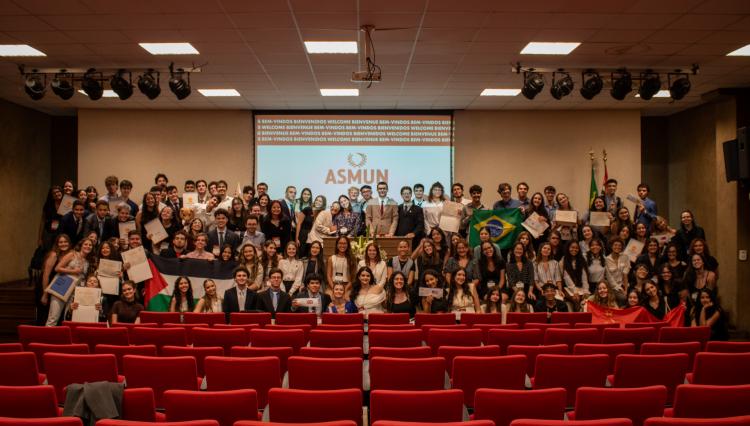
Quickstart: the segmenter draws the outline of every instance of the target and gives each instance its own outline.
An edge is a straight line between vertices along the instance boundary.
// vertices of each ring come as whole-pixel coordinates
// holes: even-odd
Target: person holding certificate
[[[85,239],[78,244],[75,250],[65,255],[56,266],[55,271],[59,274],[65,274],[77,281],[83,281],[89,271],[89,267],[94,261],[93,243],[90,239]],[[58,325],[58,321],[65,316],[67,309],[69,298],[64,300],[57,296],[53,295],[50,299],[50,306],[46,326],[54,326]]]
[[[421,304],[422,312],[429,313],[446,313],[451,311],[451,304],[448,298],[449,294],[446,290],[442,280],[442,274],[434,270],[427,270],[424,274],[424,281],[425,287],[420,289]]]
[[[147,192],[143,194],[142,205],[142,209],[137,213],[135,218],[136,226],[141,235],[141,241],[144,248],[147,252],[152,251],[153,247],[152,241],[148,237],[149,233],[145,226],[145,224],[159,218],[159,206],[155,195],[151,192]]]
[[[41,301],[42,305],[48,305],[50,295],[46,291],[53,277],[53,274],[58,263],[72,248],[70,238],[65,234],[59,234],[55,239],[52,249],[46,255],[43,263],[42,276],[42,290]],[[42,318],[46,321],[46,315]]]
[[[307,284],[306,289],[301,290],[292,301],[292,312],[305,312],[316,313],[319,317],[325,309],[331,304],[331,297],[321,291],[322,280],[322,276],[315,274],[311,274],[306,277]]]
[[[75,294],[71,297],[70,310],[72,316],[71,319],[77,322],[100,322],[105,320],[103,306],[103,300],[100,291],[97,300],[86,301],[82,300],[76,301]],[[91,274],[86,277],[85,288],[100,289],[99,281],[96,275]],[[82,321],[76,317],[80,307],[81,312],[85,308],[92,311],[91,318],[86,318],[93,321]],[[89,316],[84,314],[83,313],[82,317]],[[86,302],[93,302],[93,305]]]

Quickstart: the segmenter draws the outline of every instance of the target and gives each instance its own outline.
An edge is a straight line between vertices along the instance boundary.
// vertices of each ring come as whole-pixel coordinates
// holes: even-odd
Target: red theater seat
[[[20,343],[0,343],[0,353],[20,352],[24,351],[23,345]]]
[[[664,343],[701,342],[701,348],[705,347],[706,343],[709,341],[711,332],[710,327],[704,326],[699,327],[664,327],[659,330],[659,342]]]
[[[361,314],[352,314],[344,315],[328,313],[323,313],[321,317],[322,319],[322,324],[329,325],[356,325],[362,328],[364,324],[364,316]]]
[[[621,355],[617,357],[614,374],[609,383],[615,388],[631,388],[658,385],[664,385],[668,391],[667,402],[671,404],[675,388],[684,382],[685,376],[689,369],[689,358],[687,354],[668,354],[664,355]]]
[[[410,330],[374,330],[370,329],[368,333],[369,347],[411,347],[422,346],[423,339],[421,330],[416,329]]]
[[[0,385],[5,386],[35,386],[43,383],[45,376],[39,373],[37,359],[34,353],[30,352],[11,352],[9,353],[0,353]]]
[[[281,387],[280,361],[277,357],[234,358],[230,357],[212,357],[206,357],[205,363],[207,390],[212,391],[217,391],[241,389],[254,389],[257,393],[259,407],[264,408],[267,403],[269,390],[276,387]]]
[[[75,383],[95,382],[99,381],[118,382],[117,358],[111,354],[97,354],[87,355],[52,353],[45,353],[44,358],[48,384],[54,386],[58,397],[58,401],[65,402],[65,386]]]
[[[275,317],[275,325],[309,325],[311,329],[317,327],[317,315],[314,313],[288,313],[278,312]]]
[[[421,358],[400,358],[372,357],[370,361],[370,382],[372,390],[401,390],[416,391],[439,390],[445,388],[445,359],[441,357]]]
[[[20,344],[21,342],[26,349],[30,343],[63,344],[72,344],[72,335],[70,327],[51,327],[22,325],[18,325],[17,328]]]
[[[481,346],[483,335],[481,330],[477,329],[430,329],[427,334],[426,344],[432,348],[434,354],[437,354],[439,346]]]
[[[440,346],[437,355],[444,358],[446,362],[446,370],[450,376],[452,376],[453,362],[454,358],[458,356],[483,357],[499,356],[500,352],[499,347],[495,345],[491,345],[487,346]]]
[[[128,355],[157,356],[157,350],[155,345],[139,345],[123,346],[113,345],[97,344],[93,353],[100,354],[114,354],[117,360],[118,370],[120,372],[124,371],[123,356]]]
[[[696,384],[719,385],[739,385],[750,384],[750,353],[715,353],[704,352],[696,354],[695,359],[693,372],[688,374],[687,378],[690,383]]]
[[[202,313],[186,312],[182,314],[183,316],[183,323],[188,324],[208,324],[209,326],[213,326],[217,324],[226,324],[226,315],[221,312],[210,312]]]
[[[166,346],[162,348],[162,356],[169,357],[191,356],[195,358],[198,377],[205,377],[205,372],[204,364],[206,358],[210,356],[223,356],[224,352],[223,348],[217,346],[213,347]]]
[[[230,324],[235,324],[239,325],[248,324],[256,324],[261,326],[265,326],[271,324],[272,320],[272,314],[264,312],[262,313],[238,312],[234,312],[230,314]]]
[[[163,346],[187,346],[188,342],[186,329],[182,328],[156,328],[138,327],[130,330],[130,342],[135,345],[155,345],[159,352]]]
[[[369,420],[373,423],[382,420],[417,422],[460,422],[463,418],[463,395],[461,390],[451,389],[453,390],[416,391],[372,390],[370,404],[371,415]]]
[[[590,355],[561,355],[541,354],[536,359],[536,373],[532,382],[532,388],[537,389],[562,387],[567,390],[568,406],[573,406],[575,402],[576,390],[581,387],[604,387],[609,365],[609,359],[607,355],[600,354]]]
[[[533,346],[537,346],[543,344],[544,335],[543,331],[536,329],[493,329],[488,332],[486,344],[493,345],[497,345],[500,347],[501,355],[507,353],[507,348],[512,345]]]
[[[338,348],[351,347],[363,347],[363,342],[364,332],[361,330],[343,330],[339,331],[323,330],[316,329],[310,332],[310,346],[313,347]]]
[[[233,346],[249,346],[251,336],[245,330],[239,329],[228,329],[206,328],[200,327],[193,330],[193,345],[197,347],[222,347],[227,357],[230,353]]]
[[[287,364],[288,358],[294,355],[293,348],[289,347],[233,347],[231,350],[231,357],[244,357],[248,358],[265,357],[271,356],[279,359],[280,371],[280,375],[283,376],[287,371]]]
[[[334,358],[330,359],[293,356],[288,359],[289,383],[289,388],[311,390],[329,390],[355,388],[360,390],[363,385],[363,377],[362,370],[363,360],[359,358]]]
[[[139,315],[140,321],[143,323],[156,323],[160,325],[167,323],[181,323],[181,314],[177,312],[163,312],[145,311],[141,311]]]
[[[640,353],[643,355],[653,355],[676,354],[683,353],[688,355],[689,359],[688,365],[692,367],[694,363],[694,358],[697,353],[701,351],[701,346],[700,342],[663,343],[657,343],[649,342],[641,345]]]
[[[585,323],[590,324],[592,321],[592,316],[593,316],[591,312],[554,312],[551,314],[550,321],[552,323],[568,323],[574,325],[580,323]]]
[[[613,372],[615,367],[615,362],[618,355],[623,354],[635,354],[635,345],[631,343],[611,344],[589,344],[579,343],[574,346],[572,354],[577,355],[605,354],[609,356],[609,373]]]
[[[401,324],[408,325],[410,321],[409,313],[372,313],[368,315],[368,326],[379,325],[396,325]]]
[[[750,385],[730,386],[698,385],[679,385],[675,393],[674,403],[672,409],[665,410],[665,415],[680,418],[714,418],[750,415]]]
[[[502,325],[502,314],[498,313],[475,313],[465,312],[461,314],[460,321],[461,324],[465,324],[472,327],[478,324],[493,325]]]
[[[149,387],[153,389],[157,408],[162,406],[162,397],[164,392],[171,389],[182,390],[198,390],[197,369],[195,357],[151,357],[132,355],[125,355],[124,360],[125,372],[128,388]]]
[[[521,355],[504,356],[484,357],[460,356],[453,359],[453,368],[452,389],[462,389],[464,395],[465,405],[473,408],[476,390],[481,388],[522,390],[525,384],[526,358]]]
[[[429,313],[416,313],[414,317],[414,323],[417,328],[420,328],[424,325],[456,325],[456,319],[455,314],[451,313],[439,313],[435,314]]]
[[[302,347],[300,350],[299,355],[305,357],[330,358],[349,358],[354,357],[359,358],[363,358],[363,349],[360,347],[336,347],[332,348],[324,347]]]
[[[352,389],[317,391],[275,388],[269,391],[269,418],[271,422],[299,423],[312,422],[326,422],[340,420],[350,420],[361,426],[363,421],[362,398],[362,389]]]
[[[36,386],[0,386],[0,417],[14,417],[19,418],[42,417],[57,417],[60,413],[58,410],[58,401],[54,387],[50,385],[40,385]]]
[[[88,327],[81,326],[76,328],[74,331],[74,336],[78,343],[83,343],[89,345],[89,350],[93,353],[97,344],[101,344],[125,346],[129,345],[129,333],[127,329],[123,328],[110,328]]]
[[[511,324],[519,324],[520,327],[522,327],[527,323],[543,323],[547,322],[547,313],[543,312],[535,313],[530,313],[508,312],[506,316],[506,323]]]
[[[639,352],[642,344],[648,342],[657,342],[657,329],[653,327],[644,327],[642,328],[612,328],[604,329],[603,334],[603,344],[622,343],[633,343],[636,347],[636,352]]]
[[[0,426],[83,426],[81,419],[74,417],[37,418],[16,418],[0,417]]]
[[[258,403],[256,391],[251,389],[244,389],[240,390],[218,391],[208,391],[204,392],[198,391],[170,390],[165,392],[163,398],[166,415],[166,421],[186,421],[202,419],[212,419],[218,421],[220,426],[233,426],[236,421],[243,420],[258,420]]]
[[[598,330],[594,328],[570,329],[562,329],[553,328],[545,330],[544,345],[564,344],[568,345],[570,351],[572,352],[575,345],[580,343],[587,344],[597,344],[601,343],[602,338]]]
[[[542,420],[546,419],[557,420],[562,420],[565,414],[566,400],[566,390],[562,388],[551,389],[533,390],[528,391],[520,390],[478,389],[475,394],[473,419],[478,420],[484,419],[493,421],[496,426],[509,426],[513,420],[532,417]]]
[[[640,388],[626,389],[598,388],[583,387],[578,389],[576,397],[575,411],[567,413],[568,420],[593,420],[611,418],[630,418],[634,426],[642,426],[646,419],[652,417],[660,417],[663,413],[663,408],[667,400],[667,389],[663,386],[649,386]]]
[[[657,417],[649,419],[645,422],[645,426],[696,426],[700,425],[705,426],[745,426],[750,425],[750,416],[739,416],[737,417],[716,418],[706,419],[695,419],[673,418]]]
[[[626,418],[607,418],[609,419],[573,421],[551,420],[538,420],[522,419],[516,420],[511,423],[511,426],[632,426],[633,424],[631,420]]]
[[[34,343],[28,344],[28,350],[32,352],[36,355],[40,372],[45,373],[44,355],[47,353],[54,353],[77,354],[81,355],[85,354],[89,354],[89,346],[85,344],[56,344]]]
[[[427,358],[432,356],[432,350],[427,346],[405,347],[381,347],[370,347],[369,352],[369,358],[371,359],[377,356],[381,357],[404,358]]]
[[[709,341],[706,345],[705,351],[708,352],[731,353],[741,353],[750,352],[750,342],[739,342],[717,341]]]
[[[304,331],[299,329],[277,329],[271,330],[266,327],[262,329],[254,329],[250,331],[252,347],[291,347],[296,354],[301,347],[307,344]]]
[[[527,359],[527,367],[526,372],[529,378],[534,377],[536,370],[536,360],[539,355],[546,354],[566,355],[569,353],[567,345],[535,346],[512,345],[508,347],[507,355],[524,355]]]

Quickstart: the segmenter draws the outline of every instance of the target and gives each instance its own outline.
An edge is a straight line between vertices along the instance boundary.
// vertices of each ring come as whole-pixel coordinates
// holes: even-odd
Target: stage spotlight
[[[611,75],[612,86],[610,93],[613,98],[617,100],[624,100],[628,93],[632,92],[632,77],[631,73],[624,69],[621,69]]]
[[[170,72],[170,76],[169,85],[170,89],[176,96],[178,100],[182,100],[188,97],[191,93],[190,81],[189,80],[190,74],[185,72],[181,68],[176,72],[174,71],[173,64],[170,64],[169,68]],[[183,78],[183,74],[187,74],[187,80]]]
[[[551,95],[556,99],[559,100],[563,97],[569,95],[573,91],[574,87],[574,83],[568,72],[559,71],[553,74],[553,79],[552,86],[550,90]],[[557,74],[563,75],[561,78],[557,79]]]
[[[45,94],[46,90],[46,77],[42,74],[35,73],[26,75],[24,89],[28,96],[33,100],[39,100],[43,98]]]
[[[639,91],[638,93],[642,99],[647,100],[651,100],[656,93],[660,90],[661,84],[659,73],[655,73],[650,70],[646,70],[648,71],[641,73],[640,80]]]
[[[543,90],[545,82],[544,81],[544,77],[541,73],[533,72],[524,72],[524,84],[521,92],[523,96],[530,100],[534,99],[535,96]]]
[[[53,92],[63,100],[69,100],[75,93],[75,89],[73,83],[73,75],[69,73],[60,73],[55,75],[54,79],[51,81],[50,85]]]
[[[110,85],[112,89],[118,96],[121,100],[125,100],[131,97],[133,93],[132,78],[132,74],[123,69],[119,69],[117,73],[113,75],[110,81]],[[127,73],[128,77],[127,81],[123,76]]]
[[[591,100],[601,92],[603,88],[603,81],[601,77],[598,72],[590,70],[582,72],[582,86],[580,90],[582,97],[588,100]]]
[[[687,74],[668,74],[669,86],[669,91],[670,95],[673,100],[680,100],[684,98],[691,88],[691,84]],[[674,80],[671,79],[673,75],[678,77]]]
[[[90,100],[97,100],[101,99],[104,90],[102,85],[100,81],[101,77],[98,79],[93,76],[98,73],[92,67],[83,75],[82,79],[81,88]]]
[[[160,95],[159,76],[159,72],[150,69],[140,76],[139,76],[137,84],[140,91],[151,100],[155,99]]]

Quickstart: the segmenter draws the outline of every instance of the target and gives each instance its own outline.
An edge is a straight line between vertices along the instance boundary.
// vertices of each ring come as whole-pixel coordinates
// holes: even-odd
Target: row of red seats
[[[475,409],[471,419],[489,426],[517,425],[520,419],[536,419],[520,423],[525,425],[544,424],[544,420],[558,421],[560,425],[588,424],[581,421],[614,418],[627,418],[627,424],[637,426],[653,424],[656,418],[662,424],[672,424],[694,418],[710,419],[736,417],[745,422],[728,424],[748,424],[750,409],[746,403],[750,395],[750,386],[719,387],[715,386],[681,385],[678,389],[674,407],[664,410],[666,390],[663,386],[621,389],[582,388],[578,390],[574,410],[566,412],[566,390],[559,388],[530,391],[480,389],[476,392]],[[129,389],[124,393],[122,418],[133,421],[188,421],[196,419],[211,419],[221,426],[230,426],[241,420],[254,420],[260,416],[255,390],[204,392],[172,390],[165,394],[165,413],[155,413],[152,395],[148,389]],[[357,389],[314,391],[274,388],[269,392],[268,421],[284,423],[346,421],[358,426],[363,425],[362,392]],[[369,418],[371,425],[381,421],[427,422],[462,422],[464,418],[463,396],[461,390],[448,390],[420,392],[376,390],[372,392]],[[6,417],[11,413],[18,419],[32,413],[36,417],[46,416],[52,419],[58,415],[53,393],[47,385],[20,389],[18,402],[8,405],[9,398],[0,398],[0,413]],[[129,423],[99,422],[112,425]],[[561,422],[565,414],[569,421]],[[668,419],[681,419],[670,423]]]

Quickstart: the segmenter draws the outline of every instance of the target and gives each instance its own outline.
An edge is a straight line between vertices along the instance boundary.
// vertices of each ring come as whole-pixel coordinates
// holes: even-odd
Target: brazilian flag
[[[502,249],[506,249],[511,248],[515,241],[518,234],[523,230],[522,223],[524,219],[522,212],[516,208],[510,209],[488,210],[474,210],[469,227],[469,242],[472,248],[480,244],[479,231],[483,228],[487,228],[490,234],[491,241],[497,244]]]

